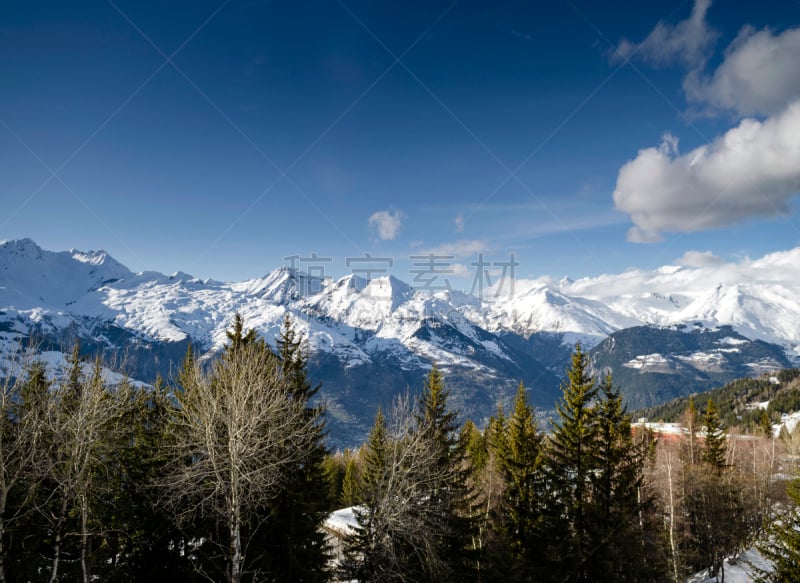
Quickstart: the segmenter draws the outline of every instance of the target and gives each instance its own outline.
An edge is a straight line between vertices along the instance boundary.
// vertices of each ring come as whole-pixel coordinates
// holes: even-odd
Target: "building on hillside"
[[[349,535],[354,534],[358,525],[354,510],[361,508],[356,506],[336,510],[327,516],[321,527],[326,536],[326,540],[331,550],[331,560],[330,564],[331,570],[335,572],[342,563],[344,556],[344,552],[345,540]]]
[[[688,429],[678,422],[669,423],[661,422],[650,422],[645,418],[639,418],[637,422],[632,423],[632,428],[635,432],[638,429],[645,429],[650,431],[661,439],[668,441],[681,441],[687,437],[689,433]],[[734,433],[725,435],[728,440],[747,441],[759,438],[751,435]],[[704,441],[705,437],[705,427],[700,426],[695,434],[697,440]]]

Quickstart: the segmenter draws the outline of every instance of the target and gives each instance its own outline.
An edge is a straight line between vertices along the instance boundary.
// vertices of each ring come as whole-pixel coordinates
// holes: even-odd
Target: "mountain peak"
[[[29,258],[42,259],[44,252],[31,238],[23,238],[14,240],[3,240],[0,244],[0,254],[5,255],[11,255]]]

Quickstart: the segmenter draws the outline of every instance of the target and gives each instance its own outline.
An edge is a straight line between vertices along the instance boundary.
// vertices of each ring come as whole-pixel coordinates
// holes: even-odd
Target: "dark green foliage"
[[[752,341],[739,334],[728,325],[712,329],[700,327],[683,328],[651,326],[638,326],[615,332],[590,351],[590,359],[595,370],[613,370],[617,382],[621,384],[625,403],[634,408],[653,406],[673,398],[710,390],[750,374],[749,364],[767,358],[786,367],[791,366],[783,349],[779,346],[756,340]],[[623,365],[638,356],[652,353],[660,353],[666,357],[658,371],[631,368]],[[720,366],[712,370],[704,366],[694,366],[691,356],[699,352],[716,352],[722,362]],[[726,338],[734,338],[740,341],[735,352],[719,352],[720,342]]]
[[[597,465],[596,452],[597,429],[595,402],[599,390],[589,372],[587,358],[580,345],[576,345],[571,366],[567,372],[568,380],[562,388],[563,395],[557,406],[559,422],[549,438],[544,467],[548,484],[548,504],[545,515],[546,527],[552,536],[548,540],[549,549],[547,555],[550,560],[544,567],[547,572],[555,575],[553,580],[577,581],[588,581],[592,578],[588,561],[593,550],[590,530],[591,508],[590,479]]]
[[[436,575],[439,581],[463,581],[474,575],[477,558],[473,544],[476,534],[475,500],[476,496],[469,479],[469,471],[466,461],[466,448],[458,439],[457,412],[449,409],[447,402],[449,391],[445,386],[441,371],[435,365],[430,371],[420,400],[418,424],[426,441],[434,445],[437,460],[432,470],[432,475],[447,475],[447,479],[440,481],[429,481],[424,496],[430,497],[428,503],[441,517],[443,532],[435,541],[439,547],[437,554],[445,560],[446,570]]]
[[[793,505],[774,521],[767,530],[767,534],[758,547],[764,557],[772,563],[774,571],[760,573],[759,581],[766,583],[794,583],[800,580],[800,479],[795,479],[787,486],[787,493]]]
[[[328,479],[324,464],[328,455],[324,417],[320,407],[312,405],[311,400],[320,388],[311,384],[307,377],[307,355],[301,339],[295,331],[287,314],[277,342],[277,354],[288,393],[305,406],[308,420],[317,420],[310,428],[309,442],[302,446],[308,450],[301,461],[287,471],[280,493],[263,514],[268,517],[249,552],[256,557],[261,552],[260,564],[274,581],[322,581],[327,579],[326,571],[329,555],[324,534],[320,528],[333,502],[329,498]],[[243,334],[240,321],[236,319],[232,333],[227,333],[231,341],[229,350],[256,341],[254,329]]]
[[[255,329],[249,329],[246,333],[244,330],[244,322],[241,315],[238,311],[234,316],[234,320],[231,330],[226,331],[226,335],[230,343],[226,347],[226,352],[234,352],[238,350],[243,346],[251,343],[257,341],[257,335]],[[189,344],[189,349],[192,347]]]
[[[706,569],[711,577],[716,577],[723,567],[723,562],[726,557],[742,550],[742,545],[747,539],[746,525],[743,516],[744,511],[741,485],[736,479],[730,468],[720,468],[708,463],[686,469],[684,505],[687,523],[687,531],[684,535],[684,546],[683,559],[689,573]]]
[[[769,375],[757,379],[743,378],[732,381],[720,387],[701,394],[706,399],[712,399],[717,406],[720,418],[724,425],[731,427],[737,426],[755,433],[761,429],[763,422],[762,410],[751,407],[753,403],[769,401],[767,412],[771,421],[777,422],[781,414],[800,410],[800,369],[784,369],[776,374],[779,383],[775,384],[768,379]],[[679,420],[686,409],[688,401],[691,397],[680,397],[653,407],[638,410],[632,415],[636,418],[645,417],[654,421],[661,420],[669,422]]]
[[[473,502],[474,498],[465,451],[465,442],[459,440],[455,414],[447,405],[448,393],[439,370],[433,367],[416,407],[410,407],[402,401],[396,405],[392,415],[390,436],[383,415],[379,410],[364,453],[362,477],[364,509],[356,512],[359,525],[356,534],[348,539],[343,577],[363,581],[466,581],[475,575],[478,562],[475,548],[476,532]]]
[[[596,469],[591,478],[592,490],[592,524],[590,528],[595,550],[589,561],[592,573],[603,573],[604,581],[639,581],[654,578],[658,573],[659,566],[655,564],[653,558],[656,554],[651,537],[643,522],[646,495],[643,491],[643,469],[648,450],[646,441],[634,442],[630,419],[622,403],[622,398],[610,376],[606,376],[600,386],[601,399],[597,406],[597,440]]]
[[[543,496],[543,476],[541,466],[541,453],[542,437],[538,432],[533,409],[527,404],[525,386],[520,383],[514,403],[514,408],[507,422],[505,434],[498,451],[498,462],[505,485],[505,493],[500,511],[503,534],[513,562],[510,571],[515,581],[536,581],[546,558],[541,554],[546,544],[546,533],[542,530]]]
[[[547,550],[539,565],[542,570],[535,581],[634,581],[658,579],[664,564],[655,560],[658,542],[650,536],[645,527],[650,521],[644,516],[647,497],[643,490],[643,471],[647,453],[647,442],[633,442],[629,416],[622,405],[622,398],[609,376],[598,386],[589,372],[586,355],[577,344],[558,408],[559,422],[544,446],[543,468],[546,482],[542,491],[545,500],[542,506],[543,545]]]
[[[357,460],[354,456],[349,456],[346,462],[344,475],[341,487],[341,493],[340,498],[341,506],[348,507],[359,504],[362,500],[362,489],[359,466]]]
[[[388,464],[388,450],[390,445],[384,415],[379,407],[364,452],[364,463],[361,494],[366,509],[356,511],[358,526],[354,535],[347,541],[343,571],[343,577],[353,578],[361,582],[380,582],[387,570],[387,554],[395,555],[392,546],[393,541],[380,522],[378,512],[382,498],[383,476]]]
[[[482,434],[471,420],[467,420],[460,430],[459,441],[461,445],[464,449],[471,465],[471,469],[474,474],[480,474],[486,467],[489,461],[489,453],[484,435]]]
[[[161,379],[157,379],[152,390],[136,389],[127,385],[117,389],[118,397],[127,399],[129,405],[124,415],[117,419],[107,481],[108,489],[108,505],[105,511],[108,523],[103,543],[104,553],[110,557],[103,580],[112,581],[136,581],[163,580],[169,578],[185,579],[195,573],[190,561],[178,551],[182,546],[187,533],[179,529],[159,507],[160,492],[154,485],[159,483],[167,472],[169,440],[168,427],[172,402]]]
[[[727,439],[715,405],[713,400],[709,399],[703,416],[703,424],[705,428],[705,440],[702,452],[701,459],[716,470],[720,470],[726,466]]]

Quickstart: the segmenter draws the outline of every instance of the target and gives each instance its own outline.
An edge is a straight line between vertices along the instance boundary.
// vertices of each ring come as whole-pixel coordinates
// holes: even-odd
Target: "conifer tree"
[[[280,581],[304,581],[308,582],[325,580],[329,553],[321,527],[331,503],[324,463],[327,456],[325,419],[322,408],[311,404],[311,400],[319,390],[320,385],[313,386],[307,377],[307,366],[308,358],[302,340],[295,330],[287,313],[276,344],[284,382],[291,397],[305,407],[309,425],[309,434],[302,446],[307,450],[303,457],[287,471],[285,484],[280,494],[271,505],[270,518],[267,524],[268,550],[270,561],[268,569],[272,577]],[[242,338],[243,343],[251,342],[249,333]]]
[[[515,581],[537,581],[543,560],[541,553],[543,547],[542,514],[543,482],[541,468],[541,446],[542,438],[538,431],[533,409],[527,404],[525,386],[520,382],[499,454],[499,463],[505,483],[505,494],[502,509],[502,528],[514,562],[510,570]]]
[[[602,573],[603,581],[638,581],[651,579],[658,571],[658,566],[653,560],[654,552],[651,539],[643,528],[642,512],[644,507],[643,474],[647,444],[634,442],[629,415],[623,407],[621,393],[614,387],[611,375],[606,375],[599,387],[601,399],[597,407],[597,468],[592,476],[592,511],[591,524],[593,553],[589,560],[590,568],[593,573]]]
[[[341,503],[344,507],[348,507],[356,505],[360,503],[362,498],[361,493],[362,489],[358,464],[356,457],[351,455],[346,461],[344,477],[342,483],[340,499]]]
[[[469,460],[471,468],[471,472],[475,475],[479,475],[487,466],[489,459],[489,454],[484,436],[478,429],[472,420],[468,419],[461,428],[459,435],[459,441],[464,449]]]
[[[771,422],[770,417],[766,409],[762,409],[761,413],[758,420],[758,432],[765,437],[771,438],[773,435],[772,423]]]
[[[355,514],[358,524],[353,535],[348,538],[345,545],[345,556],[342,567],[342,577],[352,578],[360,582],[380,582],[392,568],[390,564],[396,554],[393,547],[393,540],[380,513],[383,497],[384,477],[389,464],[389,442],[385,417],[379,407],[365,447],[361,494],[364,504],[363,508],[356,509]]]
[[[44,363],[33,358],[20,347],[0,368],[3,374],[0,378],[0,494],[0,581],[32,580],[40,563],[46,533],[36,525],[35,511],[41,501],[37,497],[39,486],[46,474],[48,451],[51,441],[47,425],[51,382],[47,377]]]
[[[226,331],[226,335],[229,341],[229,343],[226,348],[227,353],[235,352],[243,346],[247,345],[257,340],[257,334],[255,329],[249,329],[246,333],[244,330],[244,320],[240,313],[236,312],[234,316],[234,320],[232,324],[232,329]]]
[[[597,430],[595,401],[599,390],[590,374],[586,354],[577,343],[567,374],[567,382],[562,385],[563,396],[557,405],[559,420],[548,441],[545,468],[548,485],[548,500],[544,518],[547,522],[549,553],[549,562],[543,566],[555,581],[591,581],[596,576],[590,573],[588,559],[593,551],[589,522],[591,518],[591,480],[597,465]]]
[[[705,442],[702,453],[702,460],[718,471],[722,469],[726,466],[726,438],[716,406],[712,399],[709,399],[703,416],[703,423],[705,427]]]
[[[800,580],[800,478],[796,478],[787,486],[787,494],[794,505],[768,527],[766,535],[758,546],[761,553],[772,565],[772,571],[760,570],[758,581],[765,583],[794,583]]]
[[[475,502],[476,496],[469,478],[469,469],[466,463],[465,445],[458,440],[457,413],[449,408],[447,401],[450,392],[445,386],[441,371],[434,364],[427,378],[420,400],[418,416],[418,429],[437,452],[435,465],[430,475],[447,476],[443,480],[429,482],[427,495],[429,504],[435,513],[439,514],[443,523],[443,533],[436,542],[439,547],[439,555],[445,559],[446,571],[436,576],[441,581],[463,581],[474,575],[477,553],[474,546],[477,530]]]

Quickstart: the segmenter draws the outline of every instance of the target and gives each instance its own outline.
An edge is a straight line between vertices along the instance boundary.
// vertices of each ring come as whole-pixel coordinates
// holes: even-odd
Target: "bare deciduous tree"
[[[448,535],[446,517],[429,493],[432,487],[459,479],[458,472],[439,463],[441,451],[424,426],[425,420],[418,415],[408,396],[396,400],[389,421],[382,466],[377,471],[375,483],[367,486],[364,506],[357,514],[360,526],[358,533],[348,541],[350,560],[345,567],[346,575],[365,582],[402,581],[416,580],[421,576],[433,580],[446,569],[447,557],[440,556],[437,538]]]
[[[44,364],[35,359],[35,349],[24,350],[21,346],[5,361],[0,382],[0,408],[2,415],[0,422],[0,582],[6,582],[6,551],[5,540],[9,526],[32,509],[30,503],[35,491],[36,484],[40,481],[42,462],[46,459],[44,439],[49,398],[48,391],[49,387]],[[9,507],[9,498],[15,490],[20,498],[13,508]]]
[[[50,498],[57,501],[52,528],[53,533],[53,555],[50,568],[50,583],[57,581],[59,566],[66,536],[73,533],[66,530],[70,514],[77,514],[79,518],[77,529],[82,580],[87,583],[93,579],[87,559],[89,540],[92,533],[89,522],[91,500],[102,486],[106,449],[111,439],[115,419],[121,416],[128,404],[127,399],[114,393],[103,378],[103,369],[100,359],[96,358],[89,374],[84,372],[76,347],[64,375],[51,394],[47,429],[51,438],[50,460],[46,469],[47,476],[55,486]]]
[[[188,520],[200,516],[214,518],[227,532],[228,540],[221,544],[227,560],[227,579],[233,583],[239,583],[244,572],[247,537],[254,533],[246,530],[253,522],[255,510],[263,507],[278,494],[288,467],[302,461],[311,449],[312,428],[320,421],[306,411],[305,404],[291,397],[281,371],[280,362],[262,341],[243,342],[227,352],[206,371],[194,362],[185,366],[180,379],[183,390],[177,394],[179,404],[175,411],[173,448],[176,469],[166,480],[167,503],[180,519]]]

